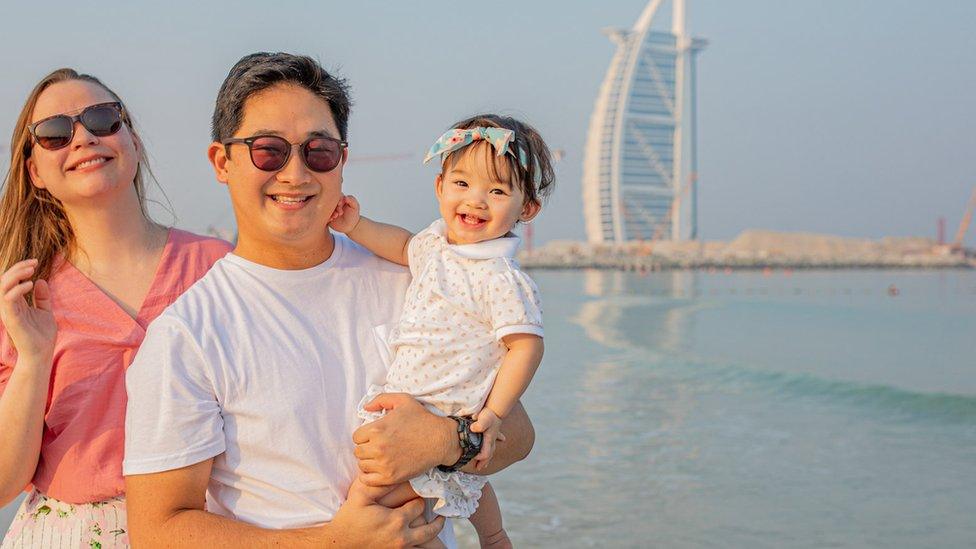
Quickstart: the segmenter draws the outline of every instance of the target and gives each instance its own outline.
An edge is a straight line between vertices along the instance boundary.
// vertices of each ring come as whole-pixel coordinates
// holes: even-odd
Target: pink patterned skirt
[[[72,504],[53,499],[33,490],[24,500],[0,545],[0,549],[38,548],[103,549],[129,547],[126,520],[125,500],[122,496],[99,502],[80,504]]]

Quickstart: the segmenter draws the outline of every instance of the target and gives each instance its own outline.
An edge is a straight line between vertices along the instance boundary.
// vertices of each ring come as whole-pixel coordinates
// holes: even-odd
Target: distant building
[[[632,29],[604,29],[617,47],[599,92],[591,118],[584,155],[583,174],[584,216],[589,242],[617,242],[658,239],[684,240],[697,238],[695,55],[705,47],[706,41],[688,37],[685,32],[685,0],[651,0]],[[671,6],[671,31],[652,28],[662,17],[657,17],[667,2]]]

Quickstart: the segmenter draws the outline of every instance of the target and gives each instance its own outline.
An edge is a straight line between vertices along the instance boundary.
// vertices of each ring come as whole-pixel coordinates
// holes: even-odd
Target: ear
[[[230,160],[227,155],[227,148],[222,144],[215,141],[208,148],[208,158],[214,169],[217,180],[223,184],[228,184],[229,180],[227,164]]]
[[[34,161],[33,157],[29,157],[26,161],[27,169],[31,183],[37,188],[42,189],[47,188],[40,176],[38,172],[36,164]]]
[[[435,196],[439,199],[441,198],[443,190],[443,174],[438,174],[435,179]]]
[[[344,180],[344,168],[348,160],[349,151],[347,147],[342,150],[342,154],[340,162],[334,170],[338,170],[340,191]]]
[[[519,220],[524,223],[530,222],[541,210],[541,204],[537,201],[532,200],[526,203],[523,207],[523,209],[520,215]]]

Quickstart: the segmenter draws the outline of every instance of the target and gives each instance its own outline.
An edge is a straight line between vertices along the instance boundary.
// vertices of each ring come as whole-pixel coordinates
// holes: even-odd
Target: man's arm
[[[125,480],[130,540],[135,547],[229,547],[237,549],[273,547],[359,547],[370,546],[389,547],[437,545],[436,535],[444,525],[443,517],[424,525],[422,519],[424,503],[417,497],[394,509],[387,509],[375,501],[397,487],[370,488],[354,482],[345,503],[340,508],[331,522],[308,528],[280,530],[265,529],[204,511],[206,489],[210,477],[213,459],[179,469],[157,473],[126,476]]]
[[[353,435],[363,483],[370,486],[384,486],[406,481],[438,465],[451,465],[461,457],[461,449],[457,434],[457,422],[448,418],[434,415],[411,396],[403,393],[381,394],[364,408],[371,411],[386,409],[388,414],[377,421],[361,426]],[[463,471],[478,474],[493,474],[526,457],[534,444],[534,429],[522,405],[518,402],[504,423],[505,440],[497,443],[494,456],[488,466],[475,472],[473,463],[463,467]]]

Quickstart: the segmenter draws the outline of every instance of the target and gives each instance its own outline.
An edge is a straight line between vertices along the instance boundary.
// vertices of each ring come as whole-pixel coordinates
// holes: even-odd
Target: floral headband
[[[445,155],[463,148],[478,141],[484,140],[491,144],[496,152],[496,156],[502,156],[507,153],[516,158],[524,169],[527,169],[527,159],[524,151],[519,148],[517,156],[510,145],[514,143],[515,131],[506,129],[493,127],[476,127],[468,129],[451,129],[446,132],[431,146],[424,159],[425,164],[438,155],[442,161]]]

